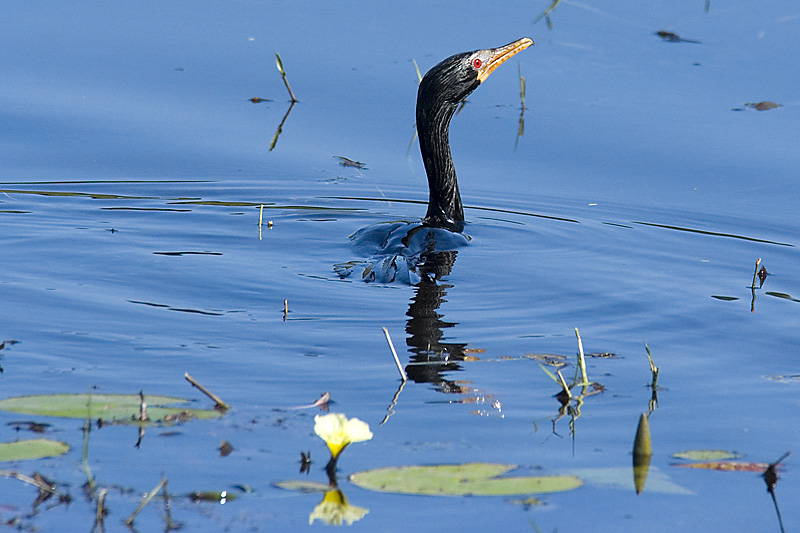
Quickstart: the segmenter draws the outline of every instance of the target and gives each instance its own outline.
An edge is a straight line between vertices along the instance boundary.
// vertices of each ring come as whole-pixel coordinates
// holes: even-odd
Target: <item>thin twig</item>
[[[393,345],[390,335],[386,327],[382,327],[383,331],[385,335],[393,356],[402,380],[404,382],[408,380],[407,375],[400,362],[394,346]]]
[[[36,487],[40,490],[56,495],[61,495],[54,487],[49,485],[42,480],[19,473],[20,472],[5,470],[0,470],[0,477],[14,478],[26,483],[30,484]]]
[[[390,405],[387,409],[387,413],[386,415],[379,425],[381,426],[385,424],[388,420],[394,413],[394,407],[396,406],[399,396],[403,389],[407,381],[405,380],[400,382],[401,383],[392,400]]]
[[[125,524],[129,526],[132,525],[135,518],[152,499],[162,488],[166,483],[166,478],[162,478],[158,485],[152,490],[144,496],[138,508],[125,520]]]
[[[262,232],[263,212],[263,204],[260,205],[259,222],[259,240],[262,240]]]
[[[139,411],[137,416],[137,420],[141,422],[148,421],[150,416],[147,413],[147,405],[144,393],[141,390],[139,394],[140,400],[140,404]]]
[[[215,408],[223,411],[227,411],[231,407],[217,396],[204,387],[193,378],[187,373],[185,373],[185,379],[207,396],[213,401],[215,402]]]
[[[282,129],[285,123],[295,104],[295,102],[291,102],[273,137],[271,140],[269,149],[270,153],[275,147],[277,143],[279,137],[282,132]]]
[[[107,488],[102,488],[99,493],[98,496],[96,512],[96,517],[95,530],[99,533],[103,533],[104,529],[104,518],[107,512],[105,506],[105,500],[108,490]]]
[[[84,421],[83,434],[82,459],[82,468],[87,478],[87,482],[90,488],[94,492],[96,489],[96,485],[88,462],[89,442],[89,437],[91,430],[91,416],[92,394],[90,389],[90,391],[87,402],[87,416]]]
[[[650,349],[645,339],[644,343],[650,366],[652,375],[652,382],[650,386],[655,393],[658,387],[658,383],[659,367],[656,367],[654,363]]]
[[[753,280],[751,288],[755,291],[756,286],[756,282],[758,278],[758,275],[759,267],[761,263],[762,259],[760,257],[756,262],[753,278]]]
[[[164,478],[163,491],[163,495],[165,504],[166,522],[166,532],[170,531],[174,529],[179,529],[180,525],[173,522],[171,514],[171,501],[168,489],[168,483],[166,478]]]

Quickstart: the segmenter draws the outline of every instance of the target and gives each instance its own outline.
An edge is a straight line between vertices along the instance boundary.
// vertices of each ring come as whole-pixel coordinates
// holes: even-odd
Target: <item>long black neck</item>
[[[427,88],[423,82],[420,86],[417,104],[416,117],[421,152],[427,174],[430,194],[428,208],[424,223],[431,226],[442,227],[459,232],[463,230],[464,214],[455,171],[449,144],[449,126],[458,104],[423,92]]]

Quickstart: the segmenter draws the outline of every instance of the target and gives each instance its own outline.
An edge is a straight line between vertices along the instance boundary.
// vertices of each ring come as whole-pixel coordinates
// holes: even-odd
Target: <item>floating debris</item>
[[[308,404],[290,407],[285,409],[285,410],[300,410],[314,408],[316,407],[323,411],[327,412],[331,401],[331,397],[330,392],[325,392],[320,395],[320,397],[312,403]],[[284,409],[275,409],[278,411],[284,410]]]
[[[744,111],[747,109],[752,109],[758,111],[765,111],[775,109],[782,107],[782,105],[771,101],[761,101],[763,102],[751,103],[745,103],[743,107],[732,108],[732,111]]]
[[[18,343],[20,341],[14,340],[4,340],[0,345],[0,350],[4,349],[7,345],[10,346]]]
[[[560,368],[567,366],[567,357],[562,355],[548,354],[530,353],[528,354],[524,354],[523,357],[534,360],[546,365],[555,367]]]
[[[712,470],[720,471],[743,472],[764,472],[770,465],[765,463],[738,461],[710,461],[706,462],[686,463],[675,463],[670,466],[677,467]]]
[[[778,108],[783,106],[782,105],[771,101],[763,101],[756,103],[746,103],[745,106],[746,108],[753,109],[759,111],[764,111]]]
[[[35,433],[45,433],[52,425],[45,423],[40,423],[32,421],[14,421],[10,422],[7,422],[6,425],[12,428],[16,431],[26,430]]]
[[[594,353],[590,353],[586,354],[586,357],[599,358],[621,358],[621,357],[614,353],[610,352],[592,352]]]
[[[656,35],[666,42],[677,43],[681,42],[686,43],[691,43],[700,44],[700,41],[696,40],[686,39],[681,38],[678,34],[664,30],[655,32],[655,36]]]
[[[769,273],[768,272],[764,266],[762,266],[760,270],[758,272],[758,277],[760,284],[759,288],[762,288],[765,281]]]
[[[215,492],[217,491],[197,491],[188,494],[188,498],[195,503],[218,503],[223,506],[228,501],[236,500],[236,496],[225,491]]]
[[[310,451],[306,452],[300,452],[301,456],[300,465],[300,474],[304,473],[308,474],[310,472],[310,468],[312,463],[311,456],[311,452]]]
[[[769,380],[781,383],[800,383],[800,374],[790,374],[788,375],[768,375],[763,377]]]
[[[365,163],[359,161],[353,160],[343,156],[333,156],[339,160],[339,164],[344,167],[348,167],[355,168],[359,170],[368,170]]]
[[[226,440],[223,440],[220,445],[219,449],[221,457],[226,457],[231,454],[235,450],[232,444]]]

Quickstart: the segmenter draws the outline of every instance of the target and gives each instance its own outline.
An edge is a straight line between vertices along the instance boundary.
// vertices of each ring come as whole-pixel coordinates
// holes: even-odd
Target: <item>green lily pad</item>
[[[382,492],[425,495],[460,496],[467,495],[498,496],[522,494],[563,492],[580,487],[583,482],[576,476],[542,476],[498,477],[516,468],[518,465],[490,463],[468,463],[457,465],[445,465],[390,467],[356,473],[350,476],[350,481],[361,488]]]
[[[136,421],[141,403],[139,395],[97,394],[56,394],[54,395],[26,396],[11,398],[0,401],[0,410],[24,414],[67,418],[92,419],[102,419],[108,421]],[[213,409],[206,410],[189,409],[178,407],[163,407],[172,404],[185,404],[192,401],[187,399],[161,396],[145,396],[148,417],[151,422],[176,422],[194,418],[207,419],[219,417],[223,414]]]
[[[725,450],[689,450],[673,454],[672,457],[682,459],[697,461],[716,461],[740,458],[742,455],[738,453]]]
[[[46,439],[33,439],[0,444],[0,462],[35,459],[58,456],[64,454],[69,450],[69,446],[63,442]]]
[[[310,481],[296,480],[289,480],[285,481],[272,483],[274,486],[281,489],[306,493],[313,493],[315,492],[324,493],[332,489],[331,488],[330,484]]]

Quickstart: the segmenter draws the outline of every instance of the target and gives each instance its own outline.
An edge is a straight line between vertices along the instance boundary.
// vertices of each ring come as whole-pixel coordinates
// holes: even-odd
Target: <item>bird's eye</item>
[[[473,66],[475,69],[479,69],[482,67],[482,63],[481,59],[476,57],[473,61]]]

